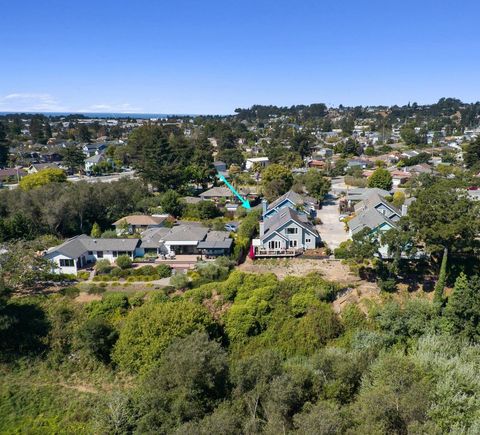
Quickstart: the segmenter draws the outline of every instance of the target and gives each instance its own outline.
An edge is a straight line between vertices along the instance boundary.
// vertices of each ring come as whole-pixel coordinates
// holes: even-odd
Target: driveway
[[[341,242],[345,241],[349,238],[348,234],[345,230],[345,224],[339,221],[339,208],[338,210],[339,201],[337,197],[330,194],[324,200],[322,209],[318,210],[317,217],[321,219],[322,224],[316,226],[321,238],[326,244],[332,250],[338,247]]]

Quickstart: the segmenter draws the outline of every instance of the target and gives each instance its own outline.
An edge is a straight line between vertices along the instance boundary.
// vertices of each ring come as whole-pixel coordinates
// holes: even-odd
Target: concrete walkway
[[[322,224],[316,226],[323,242],[326,243],[329,248],[333,250],[339,246],[341,242],[345,241],[349,238],[348,234],[345,230],[345,224],[339,221],[339,199],[329,193],[323,203],[323,207],[317,212],[317,216],[322,222]]]

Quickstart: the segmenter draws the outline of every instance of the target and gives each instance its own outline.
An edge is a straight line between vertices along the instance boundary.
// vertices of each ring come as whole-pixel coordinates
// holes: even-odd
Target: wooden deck
[[[279,257],[295,257],[303,253],[303,249],[293,249],[295,248],[287,249],[273,249],[255,248],[255,258]]]

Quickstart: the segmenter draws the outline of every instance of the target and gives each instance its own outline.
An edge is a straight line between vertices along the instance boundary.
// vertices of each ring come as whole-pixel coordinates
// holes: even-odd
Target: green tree
[[[405,195],[405,193],[401,191],[395,191],[393,195],[392,202],[392,204],[396,207],[400,209],[404,203],[406,198]]]
[[[302,159],[310,154],[310,149],[312,145],[311,142],[311,137],[308,135],[303,133],[299,133],[294,135],[290,142],[290,147],[292,151],[296,152],[300,155]]]
[[[154,366],[165,350],[176,337],[184,337],[195,331],[212,331],[214,327],[214,321],[202,306],[184,300],[178,301],[159,302],[151,301],[130,312],[126,319],[113,352],[113,360],[123,369],[133,372],[146,372]]]
[[[91,233],[91,237],[95,238],[99,238],[102,236],[102,232],[100,227],[98,223],[96,222],[95,222],[92,227]]]
[[[434,301],[437,305],[441,306],[443,302],[444,292],[444,288],[446,283],[447,267],[448,251],[446,247],[444,250],[438,279],[435,286],[434,297]]]
[[[90,143],[91,139],[91,134],[89,129],[87,125],[85,124],[79,124],[78,127],[77,137],[79,141],[84,142]]]
[[[0,122],[0,168],[2,168],[6,166],[8,161],[9,151],[9,144],[7,140],[6,130],[4,125],[3,122]]]
[[[118,337],[118,333],[110,324],[100,317],[96,317],[86,321],[80,328],[78,331],[78,335],[79,347],[92,355],[99,360],[106,363],[110,362],[110,353]]]
[[[392,187],[392,176],[388,170],[384,168],[377,168],[373,173],[368,179],[368,188],[378,188],[383,189],[389,191]]]
[[[453,334],[462,336],[471,340],[480,341],[480,279],[477,275],[468,280],[465,274],[461,273],[457,279],[452,293],[449,298],[444,313],[446,319],[448,323],[448,328]]]
[[[424,243],[428,252],[439,257],[446,247],[451,255],[474,255],[478,244],[476,238],[480,231],[479,209],[477,204],[472,201],[448,182],[435,179],[432,184],[420,188],[416,194],[417,200],[410,205],[408,211],[408,219],[411,229],[415,231],[417,243]]]
[[[44,135],[43,118],[41,115],[34,115],[30,120],[30,124],[29,128],[30,134],[32,138],[35,142],[42,143],[46,143],[46,140]]]
[[[262,173],[262,189],[265,197],[270,201],[272,201],[289,190],[293,183],[293,177],[291,171],[283,166],[278,164],[271,164],[264,169]]]
[[[64,165],[71,171],[74,172],[84,166],[85,155],[82,150],[81,151],[76,145],[72,144],[67,146],[61,151]]]
[[[176,191],[172,190],[168,190],[161,195],[160,202],[161,207],[162,205],[162,210],[166,213],[170,214],[175,217],[179,217],[182,213],[184,209],[184,204],[181,200],[180,195]]]
[[[185,183],[185,169],[188,165],[191,156],[189,150],[182,154],[183,147],[179,147],[173,148],[170,143],[168,135],[161,127],[149,124],[138,128],[133,131],[129,137],[128,145],[133,165],[145,182],[151,183],[161,191],[165,191],[169,189],[176,190]]]
[[[425,372],[405,356],[388,354],[378,359],[374,364],[363,382],[359,397],[354,406],[355,412],[354,416],[358,423],[356,430],[359,433],[392,433],[399,434],[408,433],[407,428],[412,424],[426,422],[429,405],[429,394],[431,387]]]
[[[310,195],[320,202],[324,199],[326,195],[329,191],[331,187],[331,184],[330,180],[322,176],[320,172],[314,169],[309,169],[304,177],[305,186],[309,194]]]
[[[468,169],[478,165],[480,161],[480,136],[474,140],[468,143],[465,150],[464,155],[464,162]]]
[[[206,333],[197,331],[184,338],[174,340],[161,357],[157,366],[151,370],[140,387],[138,405],[140,416],[138,430],[142,433],[170,433],[180,424],[201,418],[212,411],[219,402],[226,396],[228,389],[228,375],[227,354],[216,341],[211,341]]]
[[[44,169],[36,173],[30,174],[22,178],[19,183],[20,188],[27,191],[52,183],[62,183],[68,181],[65,172],[61,169],[51,168],[47,168],[49,169]]]

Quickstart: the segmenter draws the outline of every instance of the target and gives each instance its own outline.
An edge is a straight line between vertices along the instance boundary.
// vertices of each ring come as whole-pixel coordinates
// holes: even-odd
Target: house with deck
[[[308,249],[314,249],[319,245],[320,237],[313,224],[309,221],[307,216],[288,206],[278,209],[275,214],[266,216],[260,224],[259,238],[253,240],[250,254],[253,258],[276,257],[294,257],[302,253]]]

